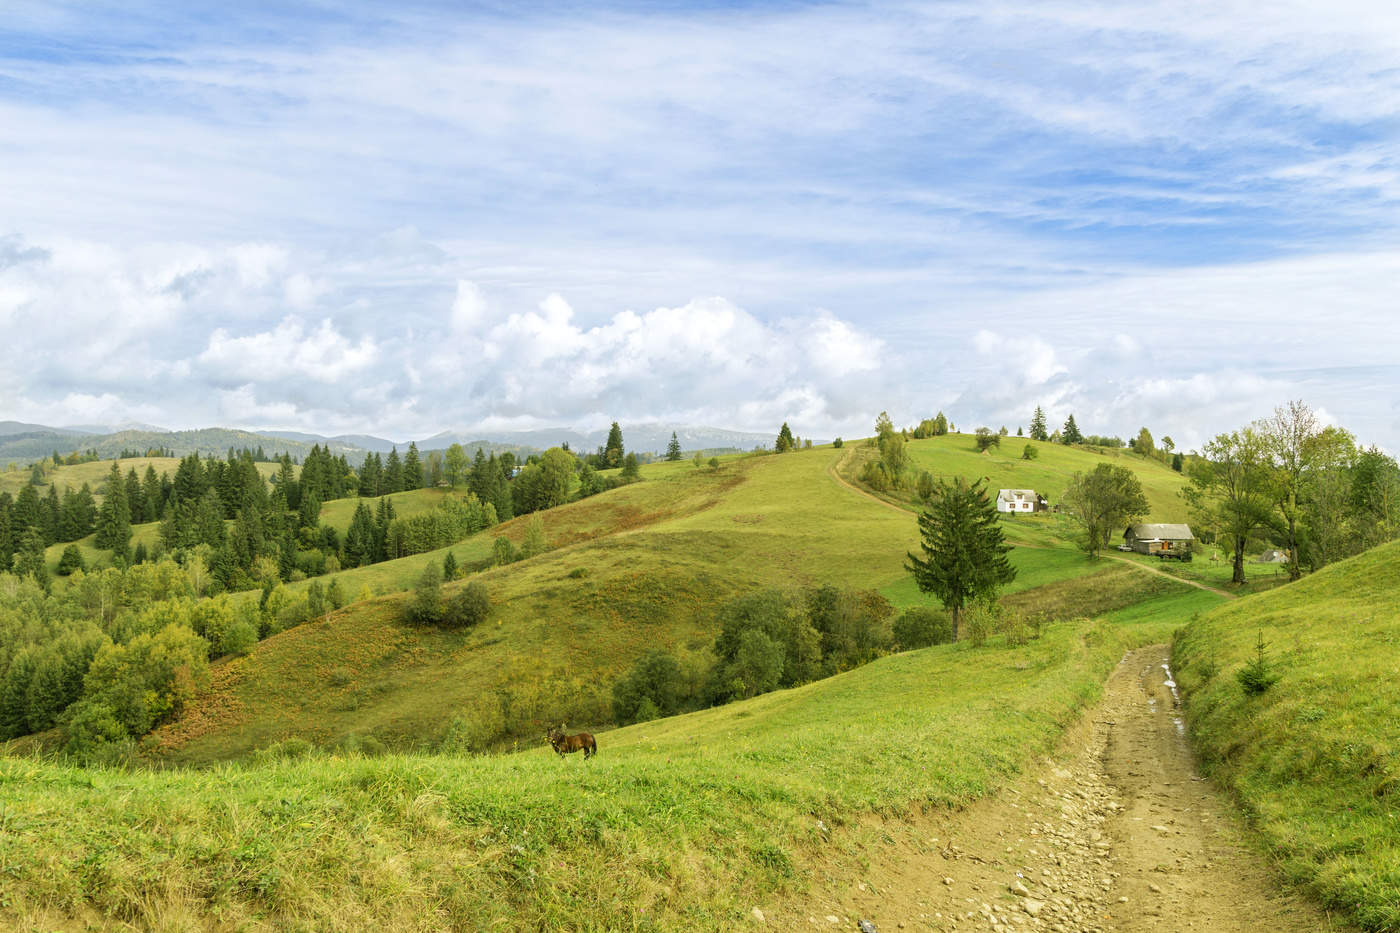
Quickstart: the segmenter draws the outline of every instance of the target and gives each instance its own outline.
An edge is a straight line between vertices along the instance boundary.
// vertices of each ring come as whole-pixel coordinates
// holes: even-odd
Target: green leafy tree
[[[1299,537],[1299,524],[1316,467],[1314,454],[1319,448],[1317,442],[1321,429],[1313,412],[1303,401],[1297,400],[1275,409],[1274,415],[1260,426],[1272,464],[1272,493],[1288,556],[1289,579],[1298,580],[1301,576]]]
[[[523,558],[530,558],[544,552],[547,547],[547,542],[542,519],[536,514],[531,516],[527,524],[519,555]]]
[[[667,447],[666,458],[667,461],[677,462],[683,460],[681,446],[674,430]]]
[[[450,487],[454,489],[461,483],[466,476],[467,460],[464,448],[458,443],[454,443],[447,449],[445,458],[444,471],[446,479]]]
[[[928,607],[913,607],[902,613],[893,623],[893,636],[900,650],[911,650],[950,642],[955,640],[949,616]]]
[[[792,433],[785,421],[781,427],[775,443],[775,451],[778,453],[785,453],[795,448],[795,441]]]
[[[1080,444],[1085,441],[1075,421],[1074,415],[1071,413],[1068,418],[1060,433],[1061,443],[1068,445]]]
[[[620,477],[626,482],[636,481],[640,479],[639,461],[635,453],[628,453],[625,457],[623,461]]]
[[[951,613],[953,635],[956,640],[961,611],[974,600],[993,601],[1000,586],[1013,582],[1017,573],[1006,557],[1012,548],[1004,542],[994,503],[987,495],[981,479],[970,485],[960,476],[950,482],[940,480],[929,505],[918,517],[923,557],[908,554],[907,568],[913,575],[920,590],[935,595]]]
[[[1151,457],[1155,456],[1156,450],[1153,437],[1150,431],[1145,426],[1140,429],[1138,434],[1132,443],[1133,450],[1140,455],[1147,457]]]
[[[1021,459],[1029,461],[1034,460],[1038,458],[1038,449],[1033,445],[1027,442],[1023,448]]]
[[[1108,543],[1109,537],[1115,530],[1121,529],[1148,512],[1148,504],[1136,474],[1128,468],[1101,463],[1088,473],[1075,473],[1066,490],[1063,499],[1071,514],[1081,524],[1084,534],[1081,545],[1090,557],[1096,556],[1100,548]]]
[[[1269,460],[1267,440],[1252,426],[1242,430],[1218,435],[1203,446],[1201,459],[1195,463],[1183,494],[1203,523],[1231,539],[1234,549],[1232,583],[1245,584],[1244,553],[1249,536],[1268,522],[1272,510],[1271,467]]]
[[[613,715],[619,723],[626,724],[664,716],[675,715],[681,707],[684,678],[679,662],[670,654],[660,649],[655,649],[637,661],[627,675],[613,686]]]
[[[1001,435],[984,426],[976,429],[974,433],[976,445],[979,452],[984,452],[993,447],[1000,447],[1001,439]]]
[[[946,435],[949,431],[949,423],[947,417],[940,410],[933,420],[933,430],[932,432],[934,436],[941,436]]]

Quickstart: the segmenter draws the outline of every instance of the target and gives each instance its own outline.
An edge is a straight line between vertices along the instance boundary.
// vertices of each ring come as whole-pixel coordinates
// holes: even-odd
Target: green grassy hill
[[[1142,484],[1150,509],[1146,522],[1187,522],[1185,505],[1177,493],[1185,486],[1185,477],[1165,464],[1132,454],[1126,450],[1073,447],[1012,436],[1003,438],[1001,446],[992,448],[985,454],[977,452],[975,437],[964,434],[952,434],[907,442],[912,476],[927,469],[936,479],[959,475],[972,479],[985,477],[992,493],[1001,488],[1033,489],[1048,498],[1052,505],[1058,504],[1074,472],[1089,472],[1102,462],[1131,469]],[[866,458],[878,457],[878,451],[852,441],[841,473],[853,480]],[[1028,444],[1037,450],[1036,460],[1021,460],[1023,448]]]
[[[1313,889],[1324,902],[1349,912],[1371,930],[1400,931],[1400,545],[1398,541],[1326,568],[1298,582],[1217,608],[1183,630],[1173,650],[1177,677],[1187,697],[1187,711],[1195,739],[1214,775],[1236,792],[1289,876]],[[1256,654],[1256,641],[1262,633],[1278,684],[1258,696],[1246,695],[1236,675]]]
[[[880,820],[924,808],[955,806],[993,790],[1053,744],[1063,728],[1093,699],[1126,645],[1161,638],[1210,595],[1176,585],[1173,592],[1132,609],[1132,621],[1059,623],[1027,647],[950,645],[887,657],[851,673],[732,705],[601,734],[595,760],[559,759],[545,748],[501,757],[434,755],[349,756],[227,765],[209,770],[136,771],[81,770],[0,757],[0,785],[5,788],[0,854],[0,920],[17,928],[71,926],[94,914],[138,928],[602,930],[729,929],[746,922],[751,907],[802,894],[818,867],[855,859],[884,832]],[[684,568],[678,553],[695,549],[702,528],[624,533],[614,557],[634,560],[665,534],[679,538],[643,576]],[[751,461],[735,491],[764,488],[768,469],[785,476],[796,456]],[[365,629],[354,613],[320,629],[326,641],[350,623],[339,654],[354,665]],[[747,527],[786,514],[750,493],[746,509],[727,510],[724,520]],[[469,695],[490,691],[470,675],[446,673],[435,688]],[[560,637],[578,621],[540,627],[543,642]],[[696,480],[701,497],[733,477]],[[399,652],[433,651],[405,634]],[[734,546],[752,554],[769,544],[740,541]],[[677,522],[704,525],[700,511]],[[523,566],[540,583],[549,573]]]

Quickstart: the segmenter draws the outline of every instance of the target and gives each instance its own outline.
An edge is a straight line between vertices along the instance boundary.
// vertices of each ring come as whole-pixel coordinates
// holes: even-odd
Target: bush
[[[112,708],[106,703],[84,699],[70,707],[65,716],[67,720],[66,730],[67,740],[64,751],[85,763],[96,763],[111,758],[114,752],[123,753],[129,748],[130,736]]]
[[[951,620],[946,613],[927,607],[916,607],[907,610],[893,622],[893,635],[902,651],[952,642]]]
[[[489,593],[486,586],[479,582],[473,581],[461,588],[446,605],[442,613],[441,622],[445,627],[462,628],[474,627],[486,619],[490,611]]]
[[[234,622],[224,633],[218,648],[221,654],[240,656],[248,654],[257,643],[257,631],[249,621],[240,619]]]
[[[613,713],[618,722],[623,724],[645,721],[673,714],[680,709],[684,678],[679,664],[673,656],[661,650],[654,650],[636,663],[628,674],[613,686]]]
[[[844,443],[842,438],[838,436],[834,439],[833,443],[833,447],[837,449],[842,448]]]
[[[1024,445],[1021,459],[1029,461],[1034,460],[1038,458],[1038,449],[1030,443]]]
[[[995,603],[979,602],[964,609],[961,615],[961,635],[975,647],[982,647],[991,633],[999,626],[999,611]]]
[[[441,591],[441,573],[437,563],[431,563],[426,566],[415,587],[414,594],[406,608],[406,616],[409,622],[421,625],[436,625],[443,619],[443,603]]]
[[[492,564],[498,566],[511,563],[519,559],[515,546],[507,537],[496,537],[493,543],[492,552]]]

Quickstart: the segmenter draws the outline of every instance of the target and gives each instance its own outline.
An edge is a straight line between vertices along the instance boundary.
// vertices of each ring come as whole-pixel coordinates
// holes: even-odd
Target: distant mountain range
[[[154,426],[134,424],[55,427],[11,421],[0,421],[0,462],[31,462],[49,454],[94,449],[104,458],[114,457],[124,450],[170,449],[180,457],[196,451],[203,456],[225,456],[229,449],[263,449],[267,455],[287,453],[300,460],[317,444],[358,464],[368,452],[387,453],[395,447],[402,453],[409,445],[370,435],[342,435],[329,437],[302,432],[274,430],[256,431],[216,428],[172,432]],[[472,455],[477,448],[492,452],[511,451],[523,455],[567,443],[574,452],[590,452],[604,445],[609,429],[586,432],[562,428],[525,431],[445,432],[415,441],[422,454],[460,444]],[[774,435],[706,427],[652,422],[621,426],[626,450],[664,454],[673,431],[684,451],[747,450],[773,444]]]

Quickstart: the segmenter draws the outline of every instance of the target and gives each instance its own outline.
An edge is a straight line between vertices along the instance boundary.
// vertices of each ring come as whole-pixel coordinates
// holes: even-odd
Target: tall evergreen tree
[[[140,480],[133,466],[128,472],[125,481],[125,490],[132,524],[139,524],[155,520],[157,516],[147,516],[145,508],[145,498]]]
[[[400,492],[404,490],[404,481],[402,463],[395,446],[393,447],[385,462],[383,480],[383,493],[388,494]]]
[[[785,421],[781,426],[775,445],[776,452],[781,453],[787,452],[791,450],[795,447],[795,443],[793,435],[787,423]]]
[[[1046,421],[1046,417],[1042,408],[1038,405],[1035,410],[1030,426],[1030,438],[1037,441],[1048,441],[1049,437]]]
[[[1066,445],[1070,445],[1083,443],[1084,439],[1075,421],[1074,415],[1071,413],[1061,431],[1061,442]]]
[[[673,430],[667,449],[666,458],[669,461],[678,461],[682,460],[682,450],[676,434]]]
[[[406,490],[418,489],[423,487],[423,472],[418,449],[415,441],[411,441],[405,456],[403,466],[403,479],[402,488]]]
[[[4,572],[10,569],[15,548],[15,536],[12,522],[13,500],[8,492],[0,492],[0,572]]]
[[[360,486],[359,493],[361,497],[370,498],[376,498],[382,494],[382,464],[378,453],[371,453],[366,455],[360,471]]]
[[[106,484],[103,502],[99,511],[96,527],[96,547],[112,550],[113,555],[124,559],[127,555],[130,539],[132,534],[124,480],[115,461]]]
[[[42,501],[40,510],[41,528],[46,544],[52,544],[58,541],[58,530],[61,513],[61,504],[57,493],[55,484],[50,484],[46,495]]]
[[[929,505],[918,517],[923,558],[909,554],[906,566],[913,575],[920,590],[935,595],[951,613],[953,636],[956,641],[961,611],[975,600],[992,600],[1000,586],[1014,581],[1017,572],[1006,557],[1012,548],[1004,542],[994,503],[986,494],[981,480],[969,485],[963,477],[956,477],[953,482],[941,481],[935,486]]]
[[[142,483],[143,513],[147,517],[147,521],[158,521],[163,513],[164,505],[161,496],[161,483],[153,465],[148,464]]]
[[[12,518],[15,538],[17,542],[20,534],[27,529],[34,528],[42,529],[42,522],[41,503],[36,487],[31,484],[27,484],[22,487],[15,500],[12,513]]]
[[[618,422],[614,421],[611,425],[603,453],[603,467],[608,468],[622,467],[625,455],[622,433]]]
[[[19,538],[17,551],[14,560],[14,573],[22,577],[26,575],[32,576],[39,585],[47,591],[50,583],[48,570],[45,558],[45,543],[40,530],[36,528],[28,528]]]
[[[344,539],[344,567],[351,568],[368,564],[374,562],[376,532],[373,514],[366,503],[361,501],[357,506]]]

